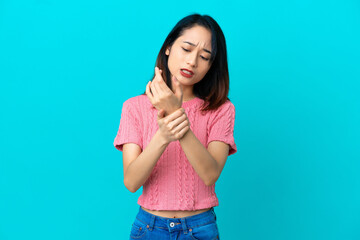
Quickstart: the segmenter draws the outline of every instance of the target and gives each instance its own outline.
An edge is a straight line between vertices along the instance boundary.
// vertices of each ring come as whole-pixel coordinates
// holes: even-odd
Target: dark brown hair
[[[181,19],[175,26],[168,35],[163,44],[156,59],[156,66],[163,70],[162,76],[169,88],[172,89],[171,76],[168,66],[168,56],[165,54],[166,48],[172,46],[176,39],[182,35],[184,31],[196,25],[203,26],[211,32],[212,52],[210,59],[211,66],[203,79],[194,85],[193,90],[194,95],[205,101],[201,111],[207,111],[216,109],[228,100],[229,84],[229,79],[226,44],[224,35],[220,27],[214,19],[208,15],[192,14]]]

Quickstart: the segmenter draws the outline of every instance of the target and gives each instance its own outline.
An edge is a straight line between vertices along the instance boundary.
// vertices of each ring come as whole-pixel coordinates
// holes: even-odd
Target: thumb
[[[165,111],[162,109],[160,109],[157,114],[158,120],[164,117],[164,115]]]
[[[173,77],[172,75],[172,81],[174,88],[174,93],[178,98],[182,98],[183,93],[181,84],[179,82],[174,75]]]

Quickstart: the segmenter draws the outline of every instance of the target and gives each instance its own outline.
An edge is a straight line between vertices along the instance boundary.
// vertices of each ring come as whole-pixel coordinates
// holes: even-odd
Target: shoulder
[[[134,108],[141,109],[145,107],[149,107],[152,106],[151,102],[145,94],[141,94],[130,98],[126,100],[123,104],[123,106],[130,106]]]
[[[226,112],[235,112],[235,107],[233,103],[229,100],[228,100],[216,109],[212,111],[211,110],[211,115],[215,115],[222,114]]]
[[[229,100],[226,101],[226,102],[219,107],[220,108],[224,109],[225,108],[226,109],[235,108],[234,104]]]

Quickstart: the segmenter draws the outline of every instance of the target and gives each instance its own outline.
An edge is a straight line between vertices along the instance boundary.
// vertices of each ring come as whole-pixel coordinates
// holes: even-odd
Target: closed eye
[[[208,58],[206,58],[202,56],[200,57],[207,61],[210,59]]]
[[[206,61],[209,61],[209,58],[206,58],[202,56],[200,57]],[[189,52],[191,51],[182,47],[183,50],[187,52]]]

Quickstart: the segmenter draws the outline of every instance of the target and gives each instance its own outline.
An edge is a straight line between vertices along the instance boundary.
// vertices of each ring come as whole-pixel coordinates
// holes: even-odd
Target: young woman
[[[123,153],[124,184],[131,192],[135,192],[143,185],[143,191],[138,200],[139,210],[131,229],[130,239],[219,239],[219,234],[214,207],[219,205],[215,190],[215,183],[219,177],[225,164],[227,157],[237,151],[233,136],[235,108],[228,98],[229,82],[226,47],[225,38],[221,29],[214,19],[207,15],[192,14],[180,20],[168,35],[157,57],[154,78],[147,83],[145,93],[126,100],[123,105],[119,129],[113,145]]]

